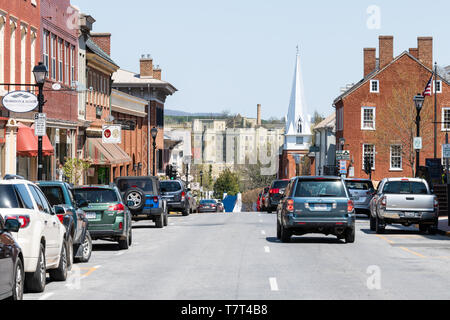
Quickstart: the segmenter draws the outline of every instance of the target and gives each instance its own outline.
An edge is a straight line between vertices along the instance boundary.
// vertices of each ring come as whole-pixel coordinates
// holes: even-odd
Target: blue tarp
[[[237,196],[226,196],[224,200],[223,199],[224,208],[225,206],[225,211],[229,213],[232,213],[236,204],[237,198]]]

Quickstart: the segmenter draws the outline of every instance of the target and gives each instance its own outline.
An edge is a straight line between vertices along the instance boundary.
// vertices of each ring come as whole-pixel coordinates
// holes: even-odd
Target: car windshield
[[[160,183],[161,189],[161,191],[164,192],[173,192],[180,191],[182,188],[180,184],[180,183],[173,181],[164,181]]]
[[[289,183],[289,181],[285,180],[287,181],[275,181],[273,184],[272,188],[275,189],[283,189],[287,187]]]
[[[347,197],[343,183],[339,180],[303,180],[298,183],[296,188],[295,197],[337,197],[335,198]]]
[[[202,204],[214,204],[218,203],[214,200],[203,200],[199,202]]]
[[[75,198],[78,202],[84,200],[91,204],[106,203],[113,203],[119,201],[117,195],[115,191],[111,189],[91,188],[85,188],[81,189],[75,189],[74,192]]]
[[[130,188],[139,188],[146,192],[152,192],[153,190],[153,181],[150,179],[120,179],[117,184],[119,189],[123,192],[124,192]]]
[[[346,181],[346,185],[348,189],[357,190],[361,190],[366,191],[375,189],[373,187],[373,186],[372,182],[366,181]]]
[[[425,184],[421,182],[399,181],[389,181],[384,185],[383,192],[383,193],[388,194],[428,194],[428,190]]]
[[[62,188],[58,186],[40,186],[40,188],[52,206],[58,205],[65,204],[64,196],[63,195]]]

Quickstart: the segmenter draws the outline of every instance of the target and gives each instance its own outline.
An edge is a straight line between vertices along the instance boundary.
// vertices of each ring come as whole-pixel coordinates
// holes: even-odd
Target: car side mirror
[[[19,232],[21,225],[21,223],[16,219],[8,219],[5,221],[4,230],[4,231],[9,232],[15,233]]]
[[[53,211],[56,215],[65,214],[66,212],[64,208],[60,206],[54,206],[53,209]]]

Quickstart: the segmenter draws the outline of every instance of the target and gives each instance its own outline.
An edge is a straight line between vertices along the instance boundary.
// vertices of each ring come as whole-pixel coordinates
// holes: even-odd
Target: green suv
[[[124,202],[118,189],[114,186],[86,186],[74,188],[74,195],[77,202],[85,212],[89,222],[89,231],[93,240],[101,239],[108,240],[117,241],[120,249],[128,249],[132,242],[132,229],[131,214],[127,206]]]

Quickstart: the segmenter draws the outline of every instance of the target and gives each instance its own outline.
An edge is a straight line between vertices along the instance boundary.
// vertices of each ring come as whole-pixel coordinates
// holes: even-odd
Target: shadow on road
[[[149,225],[134,225],[133,224],[132,229],[157,229],[155,225],[153,224]]]
[[[313,238],[309,237],[293,236],[291,239],[291,243],[293,244],[297,243],[300,244],[344,244],[345,242],[340,240],[336,238],[332,238],[318,237]],[[282,243],[279,239],[272,237],[267,237],[266,239],[268,242],[281,244]]]
[[[120,251],[118,244],[116,243],[110,242],[112,243],[106,243],[96,244],[94,243],[92,247],[92,251]]]
[[[444,240],[449,241],[450,237],[446,237],[439,234],[433,235],[427,233],[423,233],[418,230],[410,229],[403,229],[389,228],[388,226],[383,234],[379,234],[382,236],[390,236],[414,235],[421,236],[424,238],[432,240],[437,240],[441,241]],[[372,231],[369,229],[359,229],[364,233],[370,235],[377,235],[376,232]]]

